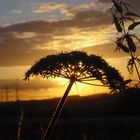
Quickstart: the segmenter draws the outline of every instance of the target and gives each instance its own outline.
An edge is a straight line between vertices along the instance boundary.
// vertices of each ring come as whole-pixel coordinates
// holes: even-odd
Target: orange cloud
[[[61,3],[63,4],[60,3],[56,3],[52,2],[52,3],[43,4],[42,6],[37,6],[39,7],[34,8],[33,12],[36,13],[41,13],[50,12],[54,10],[60,9],[64,9],[68,7],[68,5],[66,4]]]

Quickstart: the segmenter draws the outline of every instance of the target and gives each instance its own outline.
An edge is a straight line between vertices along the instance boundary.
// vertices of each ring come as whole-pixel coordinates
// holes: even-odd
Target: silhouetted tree
[[[119,33],[115,42],[116,44],[116,50],[121,50],[126,53],[130,56],[130,58],[127,65],[128,70],[130,74],[132,74],[135,68],[136,71],[140,82],[140,72],[139,72],[137,64],[139,65],[140,63],[140,59],[138,55],[136,54],[137,50],[137,46],[135,41],[138,40],[136,41],[140,42],[140,40],[134,31],[135,28],[139,25],[140,25],[140,21],[136,21],[136,18],[140,17],[140,16],[130,11],[131,5],[126,3],[122,0],[112,0],[113,4],[113,6],[111,10],[115,26],[118,33]]]
[[[36,63],[26,72],[25,76],[25,80],[27,80],[31,77],[35,75],[40,75],[44,78],[52,78],[59,77],[67,79],[69,79],[69,84],[55,111],[47,129],[47,130],[44,135],[42,140],[47,140],[54,127],[63,107],[69,92],[71,90],[72,86],[75,82],[79,82],[89,84],[88,81],[92,81],[97,80],[101,81],[102,85],[107,86],[114,90],[118,90],[123,91],[125,88],[123,79],[117,70],[108,65],[108,63],[99,56],[93,55],[88,55],[84,52],[77,51],[73,51],[73,52],[66,53],[62,53],[55,55],[49,55],[44,58],[41,59]]]

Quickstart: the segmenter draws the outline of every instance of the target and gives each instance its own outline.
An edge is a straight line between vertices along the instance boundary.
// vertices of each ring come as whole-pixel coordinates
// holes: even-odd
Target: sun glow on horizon
[[[89,84],[82,83],[78,82],[75,82],[72,87],[69,95],[75,95],[84,96],[92,94],[101,94],[106,92],[110,92],[109,91],[108,87],[101,86],[97,86],[89,85],[90,84],[94,84],[101,85],[101,82],[100,81],[97,81],[93,82],[89,82]],[[64,90],[66,89],[69,83],[69,80],[61,78],[57,78],[54,80],[58,81],[58,82],[61,86],[63,89]],[[62,93],[60,96],[61,96],[64,94]]]

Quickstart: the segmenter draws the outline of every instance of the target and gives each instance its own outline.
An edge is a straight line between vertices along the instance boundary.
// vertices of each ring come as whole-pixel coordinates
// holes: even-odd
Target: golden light
[[[103,28],[96,29],[96,32],[95,30],[90,28],[88,29],[83,30],[75,28],[71,28],[63,31],[67,33],[68,31],[68,34],[58,34],[60,33],[56,31],[56,32],[53,36],[53,41],[47,41],[46,43],[45,39],[42,43],[35,45],[35,47],[33,48],[37,49],[42,50],[40,49],[48,50],[53,48],[53,50],[55,50],[59,52],[61,49],[61,51],[76,50],[85,48],[93,46],[95,46],[103,44],[108,43],[109,38],[112,38],[112,34],[111,36],[108,32],[112,31],[112,25],[111,27],[102,29]]]
[[[100,94],[109,92],[109,91],[108,87],[98,86],[94,86],[78,82],[75,82],[75,83],[72,88],[69,95],[71,96],[72,95],[84,96],[89,95],[96,94]],[[61,78],[57,78],[55,80],[61,85],[61,89],[59,88],[59,92],[60,90],[64,91],[66,88],[69,82],[69,80]],[[94,84],[101,84],[101,82],[99,81],[95,81]],[[56,91],[58,91],[58,89],[56,89],[55,94],[56,93],[57,93]],[[90,82],[91,84],[94,82]],[[62,95],[58,95],[56,96],[60,96]]]

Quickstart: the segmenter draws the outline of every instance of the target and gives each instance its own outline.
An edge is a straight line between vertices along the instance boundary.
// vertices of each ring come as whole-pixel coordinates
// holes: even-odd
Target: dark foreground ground
[[[140,96],[133,97],[122,98],[122,96],[114,95],[96,95],[98,96],[77,97],[79,96],[69,97],[68,99],[58,122],[51,136],[50,140],[140,140]],[[20,102],[6,103],[0,103],[0,140],[16,140],[17,135],[17,131],[19,127],[19,120],[21,112],[21,107],[23,106],[24,113],[23,122],[21,129],[21,140],[41,140],[43,134],[50,118],[57,104],[59,99],[51,99],[53,100],[37,101]]]

